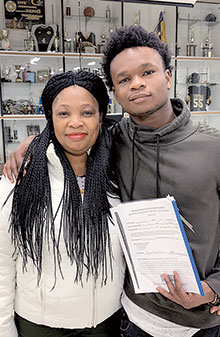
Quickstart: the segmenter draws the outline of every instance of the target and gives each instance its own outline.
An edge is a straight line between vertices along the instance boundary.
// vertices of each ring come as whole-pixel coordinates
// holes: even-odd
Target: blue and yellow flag
[[[165,24],[163,13],[161,10],[159,17],[157,28],[156,30],[158,35],[162,42],[166,43],[166,39]]]

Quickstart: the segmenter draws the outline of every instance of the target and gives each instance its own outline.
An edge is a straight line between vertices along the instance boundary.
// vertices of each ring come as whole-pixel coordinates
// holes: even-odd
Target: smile
[[[86,135],[86,133],[80,132],[76,133],[71,133],[67,134],[67,137],[74,140],[78,140],[84,138]]]

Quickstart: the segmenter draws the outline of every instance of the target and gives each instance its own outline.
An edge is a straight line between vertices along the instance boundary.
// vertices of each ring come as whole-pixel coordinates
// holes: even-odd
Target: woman
[[[108,102],[108,95],[103,81],[96,75],[82,71],[75,73],[71,71],[51,77],[42,94],[42,101],[47,121],[47,125],[40,136],[34,139],[28,149],[13,190],[10,181],[2,177],[0,184],[1,195],[0,230],[0,337],[95,336],[119,336],[119,321],[120,295],[123,287],[124,265],[116,230],[110,219],[110,207],[117,203],[116,188],[109,178],[109,162],[111,146],[111,137],[105,118]]]

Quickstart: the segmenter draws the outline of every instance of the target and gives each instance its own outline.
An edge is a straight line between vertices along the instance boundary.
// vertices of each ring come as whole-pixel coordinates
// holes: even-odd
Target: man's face
[[[161,57],[158,52],[151,48],[147,47],[133,47],[124,50],[115,57],[112,61],[110,67],[113,84],[113,91],[117,101],[123,108],[126,112],[130,114],[133,120],[138,123],[147,119],[156,112],[161,113],[165,111],[170,103],[168,95],[168,91],[171,87],[171,76],[169,71],[164,69],[163,62]]]

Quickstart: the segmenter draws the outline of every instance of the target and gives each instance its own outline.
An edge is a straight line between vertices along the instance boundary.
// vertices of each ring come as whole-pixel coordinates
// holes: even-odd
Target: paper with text
[[[126,260],[132,279],[136,293],[157,292],[156,287],[160,286],[166,290],[168,289],[162,275],[165,273],[173,280],[173,271],[177,271],[180,277],[182,286],[186,292],[198,293],[203,296],[204,294],[197,270],[189,245],[176,203],[173,197],[153,199],[122,203],[111,209],[112,215],[118,228],[119,237]]]

